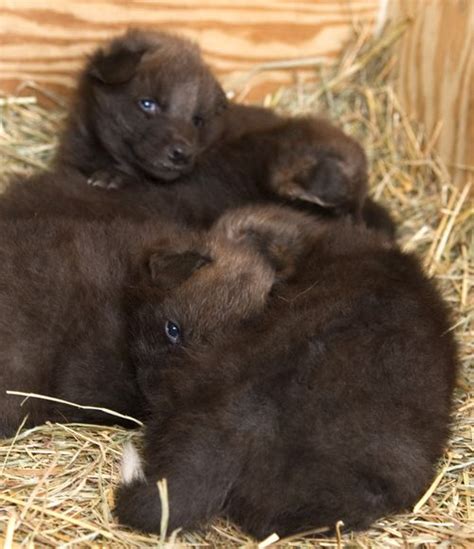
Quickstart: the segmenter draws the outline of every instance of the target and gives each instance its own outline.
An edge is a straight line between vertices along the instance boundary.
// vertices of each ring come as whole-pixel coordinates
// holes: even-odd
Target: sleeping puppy
[[[369,224],[381,223],[393,228],[383,210],[366,199],[367,179],[365,153],[358,143],[325,120],[313,117],[289,118],[279,116],[267,109],[227,103],[223,90],[201,58],[198,47],[188,40],[162,32],[133,30],[98,49],[91,57],[80,78],[77,94],[56,158],[56,169],[79,171],[92,185],[109,189],[123,189],[122,199],[127,203],[133,193],[147,193],[145,200],[162,204],[187,223],[208,226],[227,208],[258,202],[287,202],[298,208],[336,215],[352,215],[358,220],[364,216]]]
[[[159,532],[162,513],[157,481],[166,477],[169,501],[169,532],[177,528],[195,529],[222,515],[259,540],[273,533],[284,536],[321,527],[333,528],[340,519],[348,529],[365,529],[377,518],[412,507],[430,484],[448,436],[452,395],[457,366],[456,348],[447,308],[430,280],[423,273],[416,258],[402,252],[384,236],[341,220],[323,224],[292,210],[253,207],[226,213],[212,231],[258,253],[252,286],[266,294],[264,307],[240,308],[238,316],[220,321],[221,309],[213,309],[212,301],[192,300],[193,289],[213,281],[212,266],[204,265],[166,294],[148,291],[132,317],[129,342],[139,385],[151,411],[145,434],[144,464],[132,447],[124,453],[122,486],[118,489],[115,512],[121,523],[149,532]],[[167,350],[157,335],[166,318],[173,318],[176,333]],[[215,294],[229,295],[226,314],[233,309],[233,285],[217,286]],[[234,264],[221,263],[221,279]],[[206,319],[205,327],[196,329],[198,319]],[[248,287],[243,279],[241,292],[244,296]]]

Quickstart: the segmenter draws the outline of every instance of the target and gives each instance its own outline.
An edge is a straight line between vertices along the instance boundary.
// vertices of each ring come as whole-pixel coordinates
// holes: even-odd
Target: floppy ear
[[[269,176],[269,187],[279,196],[287,200],[297,200],[316,205],[337,215],[348,213],[358,215],[367,193],[367,160],[363,148],[353,139],[324,119],[308,117],[297,117],[291,120],[287,118],[286,125],[281,127],[275,134],[278,146]]]
[[[180,253],[165,253],[155,252],[150,255],[148,259],[148,268],[150,277],[153,284],[160,287],[163,290],[170,290],[186,281],[196,270],[211,262],[210,258],[202,255],[194,251],[187,251]]]
[[[105,84],[121,84],[130,80],[134,75],[144,53],[147,48],[133,49],[125,38],[122,42],[117,42],[112,45],[109,50],[100,49],[92,58],[87,72],[90,76]]]
[[[223,215],[214,227],[215,231],[236,242],[240,242],[250,245],[268,261],[275,271],[277,280],[285,280],[294,273],[297,261],[306,252],[325,226],[324,222],[317,222],[304,214],[288,208],[274,206],[264,207],[257,206],[238,209]]]

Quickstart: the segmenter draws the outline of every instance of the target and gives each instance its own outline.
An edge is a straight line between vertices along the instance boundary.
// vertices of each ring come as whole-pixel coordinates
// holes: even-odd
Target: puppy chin
[[[185,168],[178,169],[155,166],[152,171],[147,172],[155,179],[166,181],[173,181],[185,175],[191,173],[193,166],[189,166]]]
[[[154,170],[153,175],[152,173],[154,179],[158,180],[167,181],[173,181],[184,175],[185,171],[175,170]]]
[[[152,163],[148,162],[137,163],[141,172],[146,174],[146,176],[154,180],[163,181],[173,181],[191,172],[195,164],[193,163],[184,167],[167,166],[161,162]]]

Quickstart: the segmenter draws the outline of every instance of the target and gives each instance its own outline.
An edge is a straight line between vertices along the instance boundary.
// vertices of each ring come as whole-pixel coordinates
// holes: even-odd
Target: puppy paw
[[[115,505],[113,513],[120,523],[141,531],[151,533],[159,533],[161,528],[161,502],[159,492],[155,482],[148,483],[144,480],[139,480],[135,479],[130,483],[120,485],[115,492]]]
[[[87,181],[88,184],[94,187],[101,188],[107,190],[117,190],[122,188],[126,185],[127,177],[123,174],[117,171],[99,170],[93,174]]]

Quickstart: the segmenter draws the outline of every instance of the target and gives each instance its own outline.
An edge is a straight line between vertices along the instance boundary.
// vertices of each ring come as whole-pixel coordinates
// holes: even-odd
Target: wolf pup
[[[6,394],[7,390],[36,393],[89,406],[107,408],[124,415],[145,419],[150,411],[150,405],[141,392],[136,375],[144,385],[153,384],[159,372],[138,370],[131,361],[127,340],[129,336],[129,318],[135,316],[135,307],[146,301],[154,302],[157,295],[166,299],[167,312],[161,311],[161,322],[151,305],[150,328],[155,330],[153,350],[161,368],[167,368],[174,362],[174,346],[180,339],[177,311],[188,310],[186,328],[207,341],[223,326],[237,325],[238,320],[262,309],[274,281],[274,270],[250,247],[235,242],[220,231],[202,232],[185,230],[168,220],[136,221],[120,218],[105,222],[73,218],[52,218],[0,221],[0,437],[11,436],[26,416],[28,427],[47,421],[66,421],[132,424],[128,419],[111,416],[101,411],[78,408],[31,397],[22,406],[20,397]],[[188,352],[200,352],[200,345],[193,349],[190,341]]]
[[[254,249],[262,257],[256,267],[263,282],[273,270],[273,282],[264,307],[240,310],[238,320],[221,322],[219,309],[210,314],[208,301],[191,300],[194,284],[204,284],[213,277],[204,265],[189,281],[165,294],[148,294],[132,319],[131,354],[137,369],[137,380],[152,410],[145,432],[144,465],[132,446],[125,451],[123,465],[124,482],[117,492],[115,511],[121,523],[149,532],[159,532],[162,512],[156,481],[167,478],[169,499],[169,529],[194,529],[219,516],[226,516],[257,539],[274,533],[283,536],[321,527],[333,528],[340,519],[348,529],[366,529],[376,518],[411,508],[431,482],[448,436],[452,395],[457,365],[456,348],[446,307],[414,256],[403,253],[386,237],[340,220],[330,224],[315,224],[312,219],[292,210],[254,207],[225,214],[216,227],[231,240]],[[167,318],[173,319],[174,334],[164,355],[159,331]],[[206,332],[194,330],[196,318],[212,319]],[[248,288],[242,278],[242,294]],[[234,305],[229,295],[228,310]]]
[[[150,186],[154,189],[145,199],[163,203],[186,222],[208,226],[227,208],[255,202],[287,202],[300,207],[359,216],[366,197],[367,176],[365,154],[358,143],[325,120],[313,117],[289,118],[278,116],[271,110],[228,103],[221,87],[201,58],[199,48],[187,39],[161,32],[131,30],[97,50],[91,57],[80,77],[76,98],[56,158],[56,167],[77,169],[92,185],[105,188],[143,191]],[[122,194],[123,201],[130,200],[130,191]],[[369,211],[380,210],[369,202]]]
[[[212,144],[222,132],[222,113],[226,106],[226,97],[219,84],[202,60],[198,48],[191,42],[166,33],[133,30],[117,38],[93,54],[80,78],[76,99],[57,156],[58,164],[74,167],[89,178],[90,183],[114,188],[121,186],[127,181],[154,180],[171,181],[192,170],[196,157]]]

